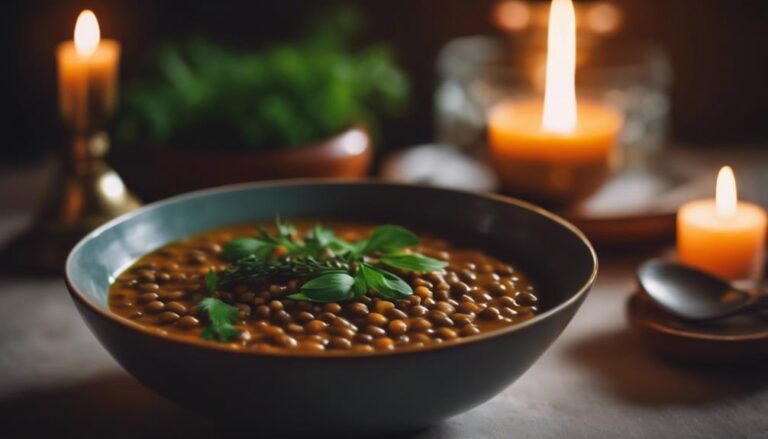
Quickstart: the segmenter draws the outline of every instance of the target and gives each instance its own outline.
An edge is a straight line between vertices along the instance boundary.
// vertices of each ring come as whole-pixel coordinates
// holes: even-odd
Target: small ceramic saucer
[[[667,357],[689,362],[706,363],[730,363],[768,359],[768,313],[763,313],[734,317],[708,322],[687,322],[665,311],[655,304],[649,296],[641,291],[629,297],[627,308],[628,317],[632,327],[650,347]]]

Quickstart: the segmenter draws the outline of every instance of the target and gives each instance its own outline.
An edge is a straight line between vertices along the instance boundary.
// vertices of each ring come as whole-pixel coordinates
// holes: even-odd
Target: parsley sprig
[[[232,325],[237,321],[238,312],[237,308],[213,296],[218,288],[218,277],[215,270],[210,269],[205,278],[206,291],[211,295],[202,299],[198,304],[198,308],[208,313],[208,323],[203,329],[201,334],[204,339],[222,342],[228,342],[234,340],[239,334],[239,330]]]
[[[303,237],[299,237],[295,227],[276,219],[276,235],[259,226],[258,236],[233,239],[224,246],[222,257],[234,263],[232,267],[222,273],[222,282],[229,284],[273,276],[300,277],[308,279],[296,294],[288,295],[289,299],[317,302],[331,302],[347,300],[362,296],[372,291],[385,298],[392,300],[406,298],[414,293],[409,285],[396,272],[430,272],[444,268],[448,263],[409,250],[420,242],[417,236],[408,229],[395,225],[386,225],[375,227],[367,239],[355,242],[348,242],[336,236],[332,230],[317,225]]]

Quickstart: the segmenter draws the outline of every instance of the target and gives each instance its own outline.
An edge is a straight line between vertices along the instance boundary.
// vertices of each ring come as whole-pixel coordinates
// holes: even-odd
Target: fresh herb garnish
[[[210,268],[205,278],[206,289],[208,293],[213,294],[215,293],[218,285],[218,277],[216,271],[212,268]]]
[[[203,329],[201,334],[204,339],[222,342],[228,342],[233,340],[238,336],[239,330],[232,325],[237,321],[238,309],[213,296],[218,288],[218,275],[214,269],[210,268],[205,277],[205,284],[206,292],[212,296],[204,298],[198,303],[199,309],[207,313],[209,322]]]
[[[232,325],[237,321],[238,309],[214,297],[206,297],[199,302],[198,307],[208,313],[209,324],[204,327],[201,334],[204,339],[222,342],[228,342],[234,340],[239,334],[239,330]]]
[[[350,261],[344,257],[338,256],[322,259],[310,256],[290,257],[268,260],[262,259],[255,255],[249,255],[239,260],[223,274],[224,281],[228,284],[268,277],[286,277],[291,276],[295,277],[314,276],[327,272],[340,271],[349,271],[351,267]]]
[[[306,300],[316,302],[331,302],[353,298],[355,295],[354,287],[355,279],[346,272],[339,271],[323,274],[308,281],[302,285],[300,292],[289,296],[292,300]]]
[[[369,238],[358,244],[363,244],[362,249],[362,254],[369,254],[377,251],[387,253],[397,251],[405,247],[418,245],[420,241],[414,233],[403,227],[392,225],[385,225],[374,228]]]
[[[375,291],[385,298],[392,300],[396,300],[405,298],[413,293],[411,286],[401,278],[393,273],[367,263],[360,264],[360,269],[363,278],[369,288]]]
[[[421,271],[430,272],[438,270],[445,267],[445,262],[431,258],[418,254],[393,253],[384,255],[378,260],[383,264],[392,267],[408,271]]]
[[[222,283],[231,284],[273,276],[308,278],[297,293],[287,296],[291,299],[318,302],[330,302],[347,300],[367,294],[369,290],[391,300],[401,299],[413,294],[410,285],[391,269],[409,272],[431,272],[444,268],[448,263],[406,250],[419,244],[419,239],[413,232],[401,226],[385,225],[374,228],[368,239],[352,243],[337,237],[332,230],[317,225],[300,240],[294,227],[277,219],[276,224],[277,236],[260,226],[258,236],[232,240],[224,246],[223,259],[233,262],[233,266],[222,273]]]

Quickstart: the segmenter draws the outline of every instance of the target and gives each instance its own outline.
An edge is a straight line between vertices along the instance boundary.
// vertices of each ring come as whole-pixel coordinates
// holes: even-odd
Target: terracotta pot
[[[252,181],[309,177],[361,178],[367,175],[371,163],[373,150],[369,134],[364,128],[356,126],[328,139],[300,148],[270,152],[223,152],[212,150],[194,150],[170,147],[142,146],[126,148],[112,155],[111,162],[128,186],[144,201],[151,201],[194,190],[215,186]]]

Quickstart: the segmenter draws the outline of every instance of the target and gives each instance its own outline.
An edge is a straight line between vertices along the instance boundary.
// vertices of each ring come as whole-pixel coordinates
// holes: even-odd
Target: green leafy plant
[[[407,78],[396,65],[391,51],[386,46],[374,45],[357,49],[350,44],[358,24],[354,14],[347,12],[334,14],[317,24],[305,38],[258,51],[235,50],[202,40],[163,47],[157,58],[157,76],[152,79],[128,84],[124,92],[124,108],[117,131],[118,141],[127,144],[142,142],[188,148],[244,151],[295,148],[332,136],[355,124],[364,124],[375,131],[378,116],[396,114],[404,108],[408,92]]]
[[[419,238],[406,228],[394,225],[375,226],[367,240],[348,242],[336,236],[333,231],[317,225],[300,240],[294,228],[278,219],[276,223],[277,235],[260,226],[258,236],[234,239],[224,246],[222,257],[234,264],[222,273],[222,282],[230,284],[274,276],[307,278],[297,293],[290,295],[290,299],[317,302],[329,302],[349,300],[367,294],[370,290],[389,300],[401,299],[413,294],[410,285],[391,269],[409,272],[430,272],[444,268],[448,263],[407,250],[419,244]]]

